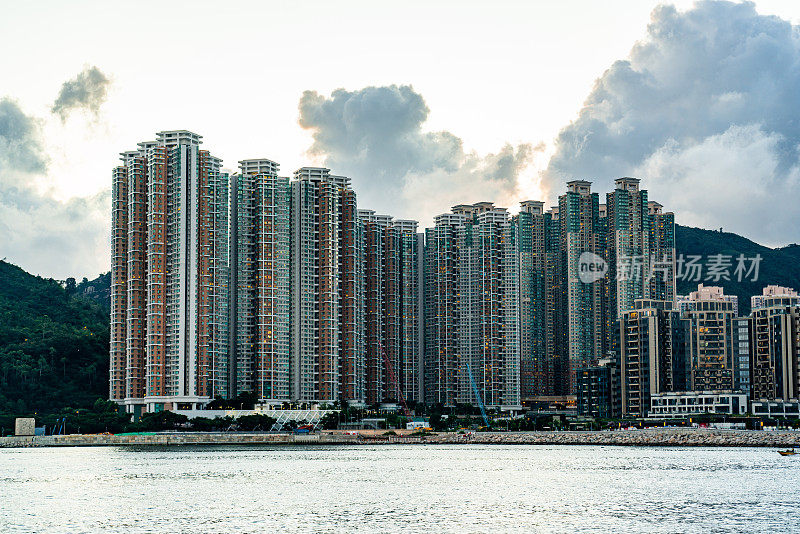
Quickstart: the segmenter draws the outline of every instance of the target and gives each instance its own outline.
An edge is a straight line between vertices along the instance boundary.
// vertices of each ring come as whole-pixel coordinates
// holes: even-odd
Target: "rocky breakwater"
[[[800,431],[759,431],[673,428],[658,428],[643,430],[522,432],[515,433],[497,432],[480,432],[467,434],[445,433],[428,436],[426,442],[431,443],[521,444],[546,445],[607,445],[630,446],[733,447],[800,447]]]

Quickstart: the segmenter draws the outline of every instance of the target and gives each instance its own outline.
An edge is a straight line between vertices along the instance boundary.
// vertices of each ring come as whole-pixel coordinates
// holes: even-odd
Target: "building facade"
[[[775,285],[768,285],[763,290],[761,295],[755,295],[751,297],[751,310],[754,311],[763,308],[794,306],[800,306],[800,297],[794,289]]]
[[[254,392],[261,401],[267,403],[282,403],[290,400],[290,365],[289,322],[290,300],[289,287],[290,261],[289,244],[290,190],[288,178],[278,176],[279,164],[267,159],[240,160],[240,173],[235,176],[232,195],[230,244],[231,256],[231,283],[235,290],[231,295],[232,341],[229,346],[231,367],[228,374],[231,386],[230,397],[243,392]]]
[[[425,369],[426,402],[453,405],[457,403],[482,404],[491,407],[512,409],[520,406],[520,367],[518,318],[519,272],[514,230],[506,210],[486,201],[472,205],[457,205],[450,214],[436,216],[436,226],[426,232],[425,259]]]
[[[555,352],[563,370],[555,389],[557,394],[575,394],[578,369],[590,366],[608,350],[607,286],[608,280],[604,273],[594,270],[607,267],[605,217],[601,217],[601,207],[598,194],[591,192],[591,181],[575,180],[567,183],[568,191],[559,198],[558,214],[559,256],[557,264],[556,284],[560,290],[557,297],[561,302],[555,306],[561,314],[555,320],[566,326],[566,336],[556,341]]]
[[[752,400],[765,401],[800,399],[800,306],[777,306],[756,308],[749,317],[750,355],[750,392]]]
[[[123,164],[114,170],[112,189],[112,309],[110,397],[132,413],[203,405],[218,392],[217,368],[226,365],[228,286],[227,216],[228,190],[227,175],[220,172],[221,161],[200,147],[202,137],[186,130],[158,132],[156,141],[139,143],[137,150],[121,153]]]
[[[697,308],[696,302],[699,300],[723,302],[728,302],[734,314],[738,316],[739,310],[737,295],[725,295],[722,287],[712,286],[706,286],[699,283],[698,290],[687,295],[676,295],[675,299],[678,310],[682,313]]]
[[[331,175],[327,168],[305,167],[296,171],[291,186],[291,283],[291,395],[294,400],[305,402],[335,403],[340,399],[344,390],[349,400],[360,402],[364,401],[363,365],[363,267],[361,259],[361,237],[357,218],[355,193],[350,187],[349,178]]]
[[[675,391],[675,379],[676,371],[680,372],[682,329],[678,312],[674,309],[672,301],[657,301],[646,299],[637,299],[633,305],[633,309],[623,312],[620,322],[620,368],[622,384],[622,412],[623,416],[644,417],[649,413],[651,396],[660,393]]]
[[[742,415],[747,414],[748,402],[747,396],[743,393],[730,391],[686,391],[682,392],[669,392],[652,395],[649,417],[666,418],[683,418],[700,415],[709,414]]]
[[[621,383],[619,369],[614,360],[609,358],[599,360],[598,365],[581,369],[578,374],[577,411],[578,415],[599,418],[618,418],[622,415]]]
[[[650,298],[649,289],[651,246],[651,223],[648,208],[647,191],[639,188],[639,178],[620,178],[615,181],[615,190],[606,195],[606,225],[607,233],[606,244],[609,273],[608,292],[608,312],[609,321],[621,318],[624,312],[633,309],[635,299]]]
[[[410,400],[417,401],[421,399],[419,388],[420,360],[421,355],[419,285],[419,246],[416,221],[396,220],[389,216],[376,214],[370,210],[358,210],[359,218],[363,228],[364,241],[365,318],[366,402],[372,404],[391,401]]]
[[[523,201],[519,214],[513,218],[514,227],[519,258],[520,370],[520,387],[522,399],[550,395],[555,391],[556,362],[555,358],[556,324],[553,306],[557,289],[553,282],[555,261],[558,253],[556,243],[552,212],[545,212],[543,201]]]
[[[649,282],[649,298],[662,301],[674,301],[676,297],[676,270],[675,217],[674,212],[663,212],[663,205],[654,201],[649,201],[648,206],[650,235],[649,239],[650,251],[648,270]]]
[[[721,287],[701,286],[681,301],[681,317],[685,320],[687,349],[687,356],[690,362],[690,371],[687,389],[695,391],[731,391],[734,387],[735,319],[737,315],[737,297],[725,295]]]
[[[749,317],[738,317],[734,319],[734,390],[747,394],[749,399],[751,392],[751,375],[750,364],[751,356],[750,333],[750,324],[751,322]]]

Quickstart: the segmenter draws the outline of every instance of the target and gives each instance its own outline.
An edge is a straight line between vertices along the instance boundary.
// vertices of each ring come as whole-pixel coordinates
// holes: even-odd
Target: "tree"
[[[169,411],[162,411],[160,412],[152,412],[143,414],[137,426],[139,430],[151,431],[176,430],[185,426],[188,421],[188,416]]]
[[[293,431],[299,427],[298,422],[294,420],[290,420],[282,424],[282,430],[287,431]]]
[[[275,418],[262,414],[254,414],[240,417],[235,420],[237,426],[239,430],[243,430],[252,431],[256,430],[267,431],[271,430],[277,420]]]
[[[108,363],[109,315],[97,302],[84,299],[78,290],[72,291],[72,281],[68,280],[63,288],[58,281],[33,276],[8,263],[0,261],[0,414],[27,416],[37,413],[40,419],[47,414],[57,415],[69,406],[75,409],[93,410],[94,401],[108,392]]]
[[[444,430],[446,426],[443,419],[441,413],[432,413],[429,420],[431,427],[435,430],[439,431]]]
[[[339,420],[340,414],[336,412],[329,412],[323,416],[320,422],[321,428],[328,430],[333,429],[337,429],[339,424]]]

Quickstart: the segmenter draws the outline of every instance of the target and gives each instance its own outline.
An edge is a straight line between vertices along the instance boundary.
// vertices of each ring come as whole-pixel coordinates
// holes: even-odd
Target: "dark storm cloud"
[[[534,149],[530,145],[504,146],[499,153],[482,157],[472,152],[465,152],[461,139],[448,131],[426,132],[421,129],[430,112],[422,96],[409,86],[392,85],[349,91],[338,88],[329,98],[312,91],[305,91],[299,103],[300,125],[313,132],[313,143],[308,153],[322,157],[326,165],[336,172],[350,176],[358,193],[360,205],[399,216],[423,218],[448,210],[452,204],[483,200],[506,201],[517,189],[519,174],[528,164]]]
[[[102,103],[106,100],[108,87],[110,83],[109,78],[95,66],[86,68],[74,78],[63,83],[58,96],[52,107],[51,112],[59,115],[63,122],[72,110],[79,109],[85,109],[96,115]]]
[[[641,177],[653,196],[677,212],[679,222],[710,227],[726,227],[767,243],[798,241],[797,222],[800,218],[798,156],[800,130],[800,29],[777,17],[759,15],[752,3],[702,1],[683,14],[670,5],[654,9],[646,38],[634,46],[628,58],[614,63],[597,81],[577,119],[560,132],[554,154],[543,177],[552,195],[561,191],[565,180],[577,177],[596,180],[599,190],[607,190],[614,177],[632,175]]]

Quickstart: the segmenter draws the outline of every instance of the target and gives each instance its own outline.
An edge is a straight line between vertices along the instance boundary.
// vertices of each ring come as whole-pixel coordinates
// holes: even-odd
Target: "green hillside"
[[[97,302],[104,311],[110,314],[110,289],[111,277],[110,272],[98,275],[98,277],[89,281],[85,276],[80,283],[75,284],[73,290],[74,279],[67,279],[65,287],[71,295],[79,296]]]
[[[45,411],[52,412],[65,407],[91,407],[98,398],[107,396],[108,384],[108,366],[109,320],[108,313],[98,303],[80,296],[75,291],[71,296],[58,281],[34,276],[11,264],[0,260],[0,413],[25,413]]]
[[[678,294],[685,294],[697,288],[698,283],[722,286],[726,294],[733,294],[739,296],[739,309],[741,316],[750,312],[750,296],[761,293],[764,286],[774,284],[800,289],[800,245],[795,244],[775,249],[762,246],[736,234],[676,225],[676,247],[678,256],[702,255],[704,261],[708,256],[721,254],[733,257],[733,266],[730,271],[730,280],[705,280],[708,273],[704,270],[700,281],[678,280],[677,285]],[[740,282],[734,277],[735,259],[741,254],[748,258],[761,255],[757,281],[751,281],[752,275]]]

